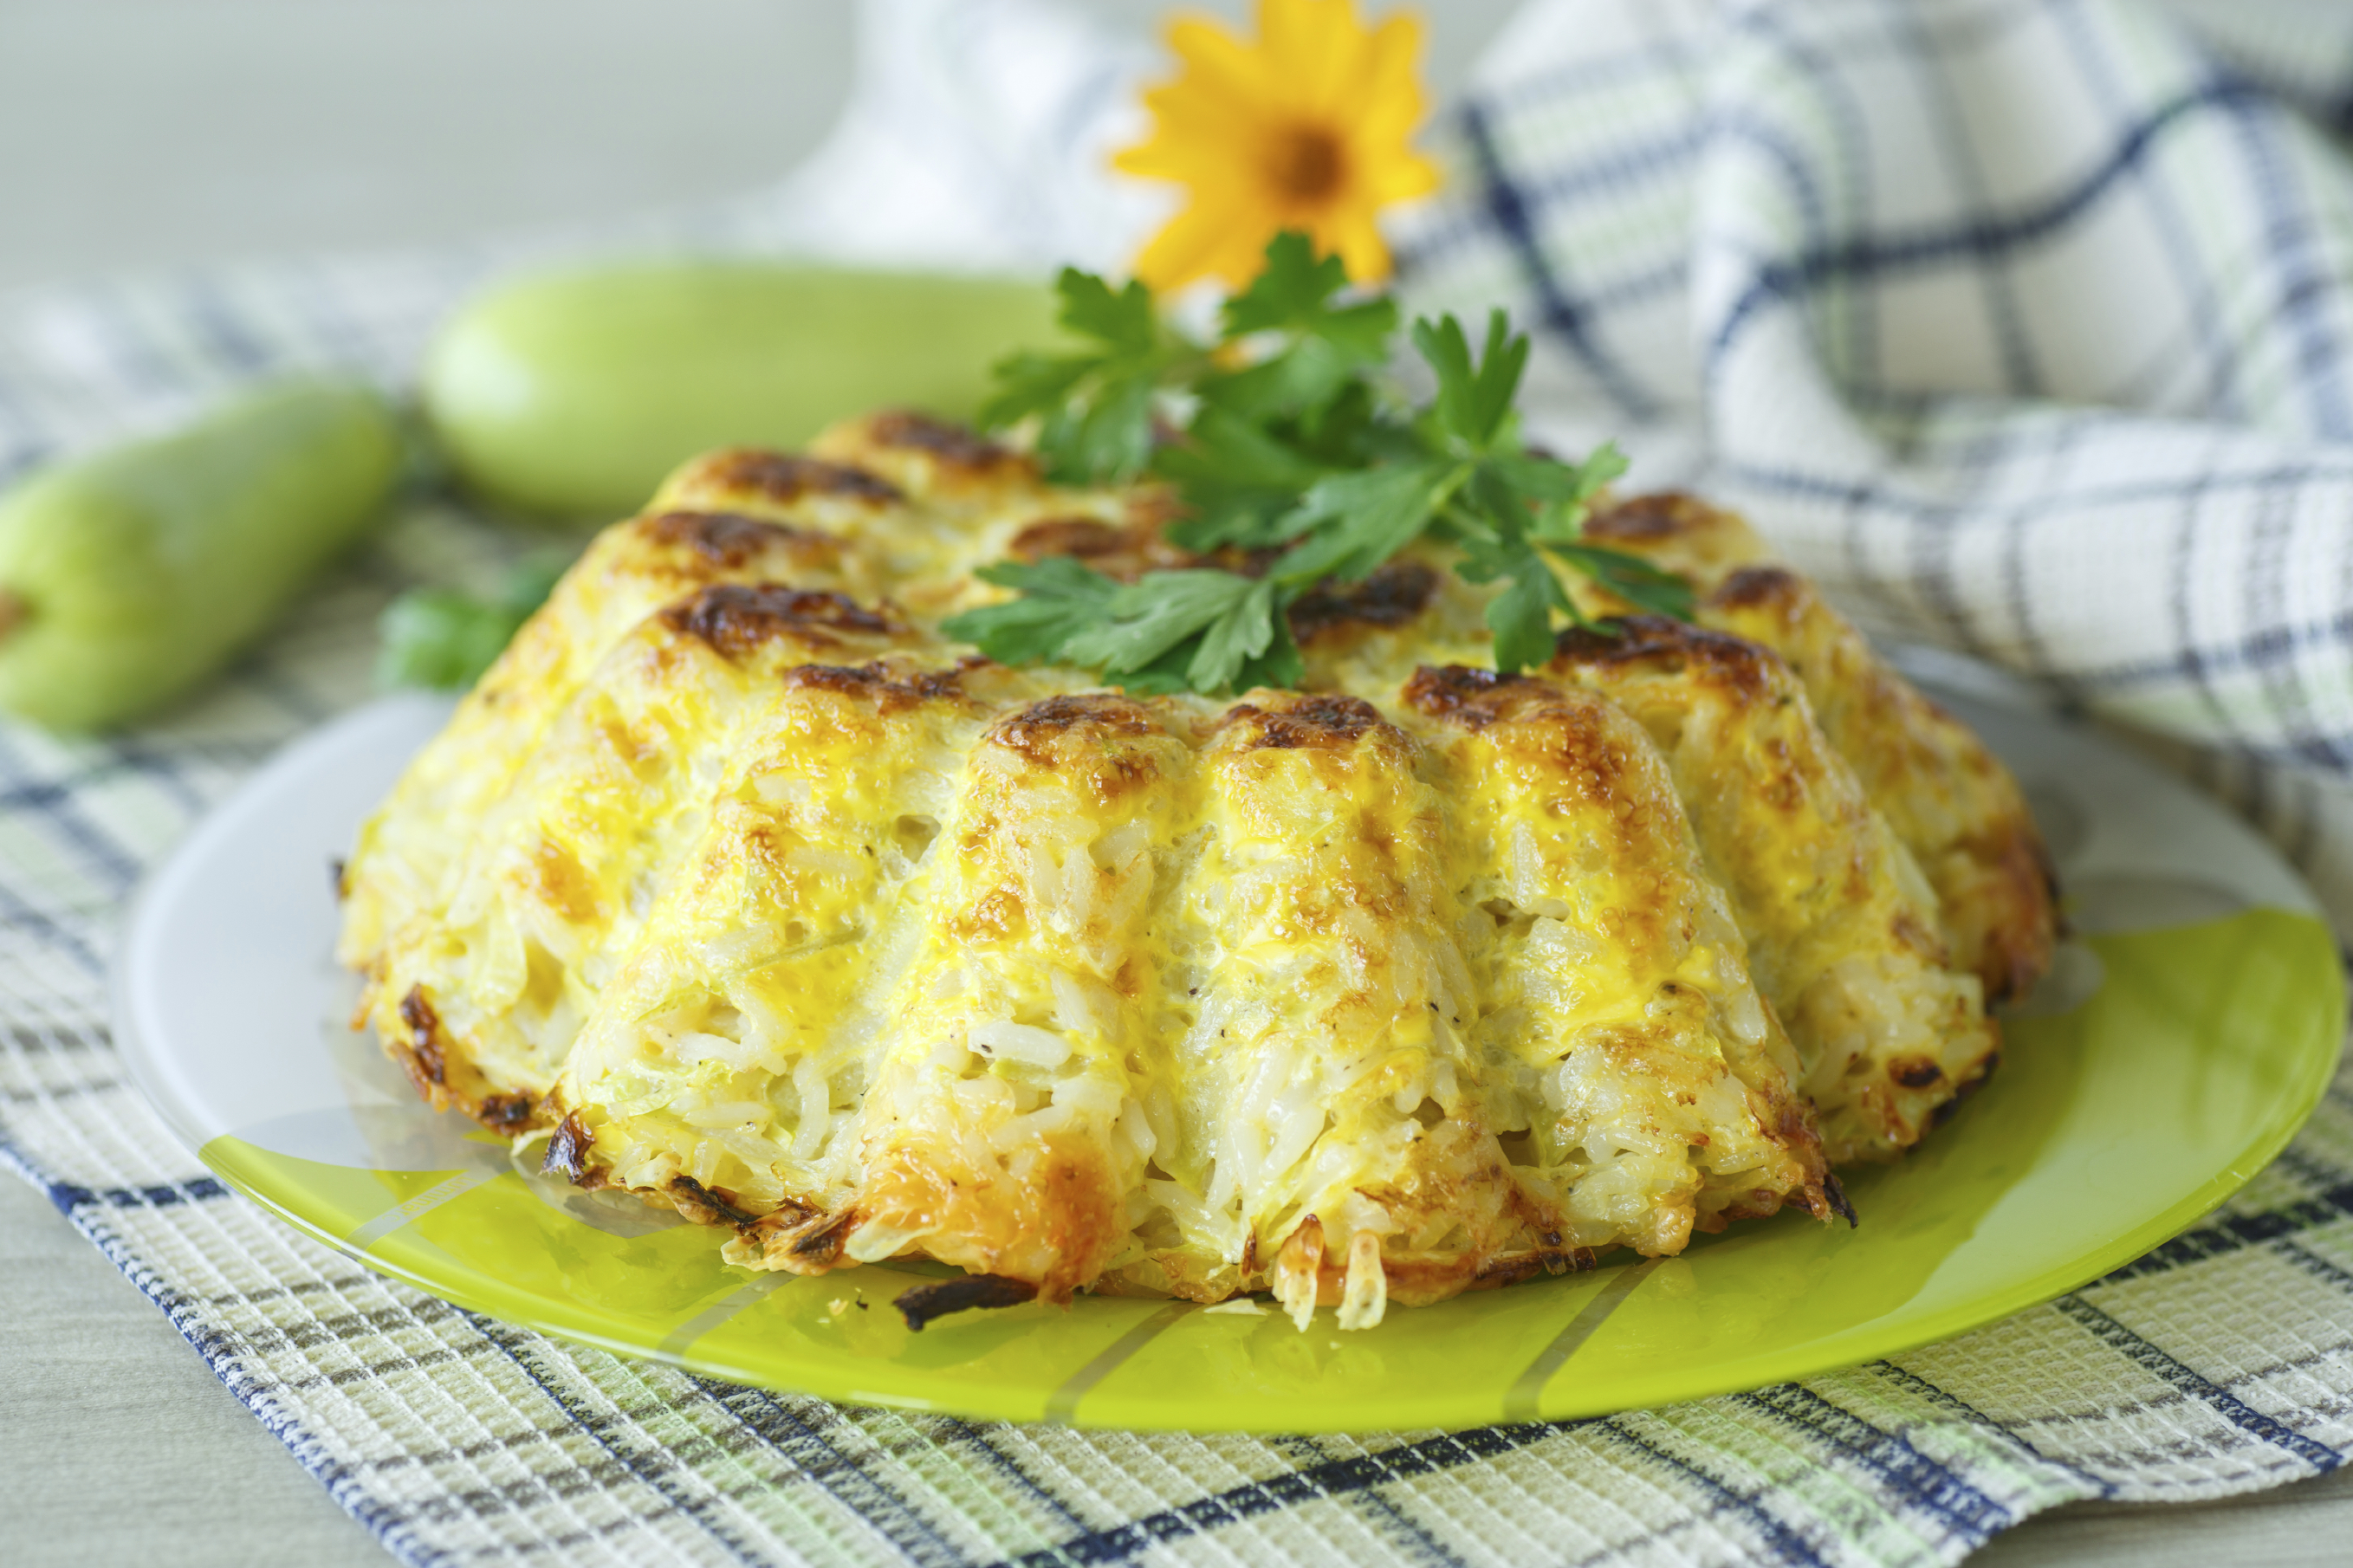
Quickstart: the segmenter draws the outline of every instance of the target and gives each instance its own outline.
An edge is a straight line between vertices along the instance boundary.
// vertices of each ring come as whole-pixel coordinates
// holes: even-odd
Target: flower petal
[[[1305,228],[1362,283],[1387,277],[1391,262],[1374,219],[1383,203],[1425,194],[1437,184],[1437,168],[1408,144],[1426,109],[1416,68],[1424,32],[1417,17],[1398,13],[1367,28],[1356,16],[1355,0],[1259,0],[1257,38],[1246,41],[1210,18],[1184,17],[1172,22],[1166,36],[1181,66],[1178,75],[1143,95],[1155,124],[1145,141],[1114,153],[1113,166],[1127,174],[1174,182],[1190,193],[1187,206],[1149,244],[1135,264],[1138,277],[1163,290],[1210,276],[1240,287],[1261,269],[1264,242],[1282,226]],[[1339,162],[1330,180],[1302,169],[1303,138],[1327,139]]]
[[[1168,292],[1204,277],[1219,277],[1239,287],[1254,276],[1265,241],[1276,229],[1275,215],[1259,204],[1237,199],[1233,192],[1197,191],[1193,201],[1155,237],[1136,260],[1134,271],[1155,292]]]
[[[1181,129],[1163,124],[1149,140],[1115,152],[1111,162],[1123,172],[1156,178],[1223,182],[1235,178],[1238,171],[1249,171],[1261,157],[1262,140],[1248,126],[1229,124],[1217,128],[1187,124]]]
[[[1261,38],[1271,80],[1280,83],[1286,100],[1294,110],[1319,116],[1345,114],[1364,84],[1368,36],[1355,19],[1351,0],[1262,0],[1260,16]]]
[[[1240,106],[1261,107],[1281,95],[1281,86],[1270,72],[1264,50],[1253,48],[1213,21],[1201,18],[1182,18],[1170,25],[1166,41],[1186,68],[1172,86],[1188,93]]]
[[[1366,52],[1366,86],[1369,91],[1385,97],[1409,89],[1419,104],[1422,90],[1414,69],[1424,42],[1424,31],[1419,16],[1401,10],[1388,16],[1371,33]]]
[[[1339,254],[1351,281],[1367,286],[1386,280],[1393,270],[1390,254],[1375,223],[1370,207],[1361,206],[1336,213],[1314,233],[1319,247]]]
[[[1441,184],[1440,169],[1432,160],[1418,154],[1402,153],[1386,159],[1366,161],[1358,186],[1373,205],[1386,205],[1430,194]]]

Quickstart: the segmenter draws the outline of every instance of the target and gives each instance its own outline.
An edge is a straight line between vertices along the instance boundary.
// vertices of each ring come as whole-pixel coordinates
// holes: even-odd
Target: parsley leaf
[[[1276,524],[1299,504],[1300,497],[1329,471],[1325,466],[1252,420],[1219,406],[1204,406],[1184,438],[1165,447],[1155,459],[1155,471],[1180,487],[1193,513],[1168,529],[1168,538],[1181,548],[1203,554],[1228,545],[1254,550],[1282,542],[1289,537]]]
[[[1036,445],[1051,479],[1067,483],[1121,482],[1140,474],[1152,458],[1154,402],[1165,381],[1199,351],[1160,325],[1149,289],[1135,280],[1115,292],[1101,279],[1067,267],[1058,279],[1059,321],[1071,335],[1089,342],[1080,352],[1060,355],[1018,353],[994,367],[999,388],[980,411],[983,423],[996,428],[1035,416],[1042,418]]]
[[[1443,502],[1468,475],[1462,465],[1428,458],[1331,476],[1314,484],[1279,525],[1289,537],[1308,536],[1279,563],[1275,570],[1283,580],[1305,586],[1328,576],[1352,581],[1362,579],[1419,536]]]
[[[1475,368],[1461,324],[1450,314],[1434,322],[1418,319],[1412,329],[1413,344],[1438,376],[1438,391],[1427,418],[1444,444],[1467,455],[1486,456],[1504,437],[1514,413],[1514,401],[1531,347],[1526,336],[1512,336],[1505,313],[1500,309],[1491,311],[1485,345]]]
[[[1139,280],[1133,280],[1115,293],[1103,279],[1066,267],[1058,279],[1058,291],[1061,298],[1060,323],[1074,333],[1097,340],[1110,352],[1130,355],[1147,354],[1161,342],[1161,331],[1149,289]]]
[[[1552,552],[1609,591],[1645,611],[1678,619],[1690,620],[1694,609],[1694,595],[1688,581],[1639,556],[1604,547],[1573,544],[1551,546]]]
[[[1384,296],[1340,306],[1333,300],[1346,287],[1345,270],[1336,255],[1317,259],[1306,235],[1285,231],[1268,246],[1266,267],[1247,289],[1226,302],[1221,313],[1224,341],[1230,344],[1261,334],[1283,334],[1289,341],[1246,368],[1205,375],[1197,391],[1205,403],[1256,417],[1300,416],[1327,406],[1368,371],[1386,363],[1398,319],[1397,306]]]
[[[1263,268],[1246,289],[1224,301],[1220,315],[1228,337],[1238,337],[1253,332],[1311,329],[1334,313],[1329,301],[1347,286],[1345,266],[1336,255],[1316,258],[1311,238],[1297,230],[1278,234],[1267,247]],[[1363,345],[1374,355],[1386,354],[1386,335],[1394,324],[1394,305],[1384,299],[1369,302],[1388,310],[1389,325]]]
[[[518,630],[544,600],[570,562],[559,554],[549,552],[527,557],[509,569],[496,595],[484,598],[444,589],[411,589],[397,595],[382,613],[375,679],[381,689],[409,687],[436,690],[462,690],[473,685],[504,649]]]
[[[1286,684],[1298,679],[1297,658],[1273,582],[1261,580],[1236,599],[1219,618],[1206,627],[1186,673],[1193,689],[1209,691],[1261,684]],[[1244,673],[1265,664],[1271,656],[1278,659],[1287,656],[1293,667],[1286,681],[1269,681],[1262,671],[1245,681]]]
[[[1626,466],[1610,444],[1572,465],[1523,448],[1515,405],[1532,344],[1494,310],[1477,346],[1454,316],[1414,321],[1409,338],[1436,381],[1428,403],[1409,407],[1382,376],[1399,317],[1391,300],[1351,295],[1340,260],[1317,255],[1306,236],[1287,232],[1271,242],[1259,277],[1223,305],[1216,344],[1197,345],[1155,319],[1148,291],[1065,270],[1060,321],[1086,346],[1063,356],[1017,355],[997,366],[999,391],[984,414],[994,425],[1035,418],[1038,447],[1054,479],[1095,483],[1149,473],[1174,487],[1187,513],[1166,531],[1169,541],[1200,556],[1228,550],[1279,553],[1258,577],[1202,566],[1150,573],[1124,586],[1070,561],[1000,565],[980,574],[1021,596],[952,618],[944,629],[1006,662],[1057,660],[1090,668],[1132,690],[1209,692],[1298,681],[1304,668],[1286,616],[1300,595],[1325,580],[1358,581],[1420,541],[1453,547],[1465,580],[1502,584],[1485,607],[1498,668],[1514,671],[1549,658],[1556,616],[1585,623],[1560,574],[1573,571],[1641,609],[1688,617],[1689,586],[1637,556],[1585,542],[1582,527],[1594,499]]]
[[[1122,585],[1067,558],[1052,558],[1034,563],[1003,563],[981,568],[976,574],[987,583],[1017,590],[1024,596],[958,614],[942,624],[944,635],[976,645],[987,658],[1010,665],[1053,661],[1062,658],[1065,643],[1099,624]]]
[[[1534,497],[1583,510],[1609,482],[1622,476],[1629,466],[1612,441],[1597,448],[1580,464],[1567,465],[1548,458],[1512,455],[1489,458],[1490,465],[1514,489]],[[1564,514],[1571,526],[1581,521],[1581,510],[1575,515]]]
[[[1098,668],[1132,689],[1149,690],[1221,690],[1240,682],[1265,683],[1271,672],[1296,680],[1298,664],[1275,584],[1216,570],[1192,569],[1151,573],[1111,596],[1098,623],[1066,639],[1059,652],[1066,662]]]
[[[1483,617],[1494,634],[1494,658],[1496,669],[1508,674],[1548,661],[1556,648],[1551,616],[1556,608],[1576,616],[1574,607],[1547,563],[1525,543],[1515,543],[1499,552],[1475,568],[1465,565],[1466,576],[1474,569],[1486,574],[1472,581],[1492,580],[1493,576],[1509,576],[1509,586],[1487,605]]]
[[[1061,651],[1071,662],[1116,674],[1144,670],[1164,655],[1228,615],[1256,584],[1250,579],[1221,571],[1192,569],[1154,573],[1117,591],[1100,623],[1069,639]]]
[[[1101,388],[1087,405],[1050,415],[1040,431],[1039,448],[1048,458],[1053,473],[1073,480],[1120,482],[1134,478],[1145,468],[1152,456],[1152,404],[1156,388],[1148,372],[1133,371],[1121,376],[1103,375]]]

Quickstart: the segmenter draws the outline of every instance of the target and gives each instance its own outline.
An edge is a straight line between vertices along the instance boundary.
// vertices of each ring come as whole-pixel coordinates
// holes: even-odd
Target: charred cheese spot
[[[1762,565],[1740,567],[1728,575],[1707,598],[1707,607],[1725,610],[1774,608],[1787,615],[1800,604],[1805,590],[1796,575],[1778,566]]]
[[[1704,591],[1732,568],[1764,559],[1764,543],[1737,514],[1719,509],[1685,493],[1670,491],[1631,497],[1602,510],[1585,521],[1583,534],[1593,542],[1641,554],[1664,570],[1682,575]],[[1578,594],[1597,614],[1621,607],[1605,593],[1586,586]]]
[[[1335,694],[1315,694],[1276,707],[1271,710],[1251,704],[1241,704],[1229,710],[1220,721],[1220,728],[1241,726],[1245,732],[1244,749],[1332,748],[1349,745],[1377,727],[1387,729],[1374,706],[1361,699]]]
[[[1045,500],[1036,461],[1026,454],[996,444],[960,426],[920,414],[896,412],[847,421],[822,433],[811,446],[812,454],[826,460],[854,465],[880,476],[918,505],[952,510],[965,517],[997,509],[1024,510]]]
[[[1097,518],[1073,515],[1044,518],[1024,525],[1009,542],[1010,553],[1028,563],[1059,556],[1077,560],[1097,573],[1130,584],[1147,572],[1194,565],[1194,558],[1166,542],[1156,523],[1113,524]]]
[[[865,701],[887,717],[923,703],[963,698],[963,678],[971,663],[943,669],[904,669],[880,660],[859,666],[803,665],[787,671],[784,679],[789,689],[835,693]]]
[[[871,440],[878,447],[923,454],[942,468],[974,477],[1034,477],[1035,466],[1032,458],[987,439],[967,426],[916,412],[891,411],[873,416],[868,426]]]
[[[832,1215],[818,1215],[802,1222],[786,1238],[786,1249],[789,1256],[811,1268],[830,1264],[839,1257],[844,1243],[860,1217],[853,1211],[847,1211]]]
[[[776,639],[793,638],[822,647],[835,640],[826,634],[837,632],[885,635],[894,630],[892,621],[839,594],[799,590],[771,584],[721,584],[707,587],[661,611],[661,620],[675,632],[698,639],[729,659],[739,660]]]
[[[1640,616],[1612,619],[1595,628],[1571,627],[1561,633],[1556,642],[1555,668],[1628,669],[1644,668],[1683,677],[1719,690],[1740,702],[1770,702],[1780,697],[1775,688],[1786,679],[1779,660],[1768,650],[1751,641],[1661,616]]]
[[[1932,1115],[1933,1124],[1941,1126],[1960,1110],[1961,1106],[1981,1090],[2000,1065],[2001,1058],[1998,1051],[1985,1058],[1972,1075],[1957,1085],[1951,1096],[1937,1104]]]
[[[812,562],[828,562],[838,555],[838,545],[826,536],[739,513],[718,511],[669,510],[642,519],[633,526],[648,544],[684,552],[708,567],[734,572],[768,555]]]
[[[529,1129],[536,1121],[536,1108],[533,1096],[522,1093],[486,1095],[475,1110],[477,1120],[492,1131],[512,1134]]]
[[[559,1123],[549,1142],[542,1164],[543,1173],[562,1175],[578,1184],[588,1175],[587,1155],[596,1142],[595,1135],[577,1110],[566,1115]]]
[[[1401,627],[1409,625],[1428,608],[1439,591],[1440,575],[1432,567],[1416,561],[1393,561],[1377,568],[1358,584],[1328,581],[1310,590],[1293,605],[1288,616],[1294,637],[1303,647],[1345,635],[1353,629]]]
[[[447,1065],[438,1016],[421,985],[411,987],[399,1003],[399,1018],[407,1030],[406,1058],[412,1066],[412,1075],[437,1088],[444,1085]]]
[[[1498,1287],[1525,1281],[1542,1274],[1556,1276],[1566,1273],[1588,1271],[1597,1267],[1597,1258],[1590,1250],[1580,1247],[1566,1251],[1538,1250],[1501,1255],[1480,1264],[1473,1277],[1481,1287]]]
[[[1039,1292],[1037,1284],[985,1273],[913,1286],[895,1298],[894,1304],[910,1331],[922,1331],[929,1322],[957,1311],[1009,1307],[1033,1300]]]
[[[879,507],[901,503],[905,498],[896,485],[860,467],[804,456],[758,448],[733,448],[702,458],[672,484],[675,490],[742,497],[784,506],[809,499],[828,498]]]
[[[1139,702],[1115,694],[1060,694],[1026,707],[999,722],[989,737],[995,743],[1019,754],[1032,765],[1050,770],[1082,766],[1101,773],[1108,763],[1108,778],[1118,788],[1142,775],[1134,773],[1129,749],[1103,744],[1122,738],[1154,736],[1162,732],[1149,710]]]
[[[1582,532],[1589,540],[1620,545],[1647,544],[1688,534],[1704,528],[1715,510],[1694,496],[1680,491],[1661,491],[1634,496],[1597,512],[1586,521]]]
[[[1091,562],[1132,549],[1134,542],[1132,531],[1091,516],[1049,517],[1027,524],[1011,539],[1009,549],[1018,559],[1033,562],[1043,558],[1065,556]]]
[[[725,1224],[740,1226],[751,1223],[757,1217],[737,1207],[728,1194],[705,1187],[691,1176],[680,1174],[670,1178],[666,1190],[682,1217],[707,1225]]]
[[[1404,699],[1414,709],[1432,718],[1443,718],[1474,731],[1504,716],[1520,702],[1541,700],[1542,688],[1526,677],[1487,669],[1457,666],[1426,667],[1419,667],[1405,687]]]

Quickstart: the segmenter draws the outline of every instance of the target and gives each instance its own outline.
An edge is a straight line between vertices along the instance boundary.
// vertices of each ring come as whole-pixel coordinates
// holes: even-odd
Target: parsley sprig
[[[530,553],[511,566],[492,595],[476,596],[453,589],[419,587],[405,591],[391,601],[382,614],[375,678],[379,688],[461,691],[474,685],[546,598],[570,562],[562,551]]]
[[[1061,323],[1082,344],[1064,355],[1018,354],[997,366],[998,391],[982,413],[993,428],[1036,420],[1036,446],[1050,478],[1069,484],[1118,483],[1150,475],[1173,483],[1187,510],[1167,537],[1185,551],[1252,563],[1246,573],[1208,565],[1152,572],[1125,585],[1066,558],[997,563],[978,574],[1018,596],[953,617],[943,629],[1001,662],[1075,664],[1134,691],[1209,691],[1296,684],[1303,669],[1286,615],[1298,597],[1325,580],[1356,583],[1425,538],[1454,548],[1458,574],[1472,583],[1503,583],[1486,608],[1497,669],[1514,672],[1551,657],[1555,613],[1586,625],[1557,569],[1582,574],[1638,607],[1687,618],[1688,586],[1639,557],[1585,542],[1580,530],[1596,494],[1626,467],[1612,444],[1571,465],[1525,448],[1514,405],[1530,344],[1494,310],[1478,352],[1454,316],[1414,321],[1409,337],[1436,385],[1426,404],[1405,402],[1385,379],[1398,310],[1388,297],[1352,298],[1339,259],[1316,257],[1305,236],[1286,232],[1271,244],[1260,277],[1224,303],[1216,343],[1197,343],[1163,320],[1141,283],[1115,290],[1101,279],[1071,268],[1060,275]]]

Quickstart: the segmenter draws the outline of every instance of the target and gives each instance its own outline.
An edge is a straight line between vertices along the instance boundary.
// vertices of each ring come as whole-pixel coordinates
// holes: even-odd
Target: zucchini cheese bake
[[[1263,1289],[1303,1325],[1319,1304],[1362,1328],[1387,1309],[1590,1264],[1609,1248],[1672,1255],[1701,1231],[1794,1207],[1852,1220],[1832,1167],[1899,1155],[1994,1066],[2000,1036],[1987,1006],[2029,987],[2048,963],[2054,931],[2048,863],[2013,782],[1972,734],[1914,690],[1736,518],[1677,495],[1608,506],[1587,531],[1686,576],[1702,595],[1695,623],[1630,615],[1567,635],[1541,670],[1496,675],[1476,589],[1412,553],[1291,607],[1305,679],[1230,699],[1129,696],[1075,670],[998,667],[934,630],[945,616],[1003,596],[973,575],[986,562],[1070,556],[1114,579],[1179,563],[1165,490],[1050,487],[1028,456],[920,416],[892,414],[836,427],[803,455],[731,449],[690,463],[640,515],[601,534],[370,820],[345,870],[342,958],[367,978],[362,1014],[427,1099],[542,1149],[545,1167],[722,1228],[730,1262],[805,1274],[923,1258],[965,1271],[901,1298],[907,1318],[1089,1290],[1219,1300]]]

